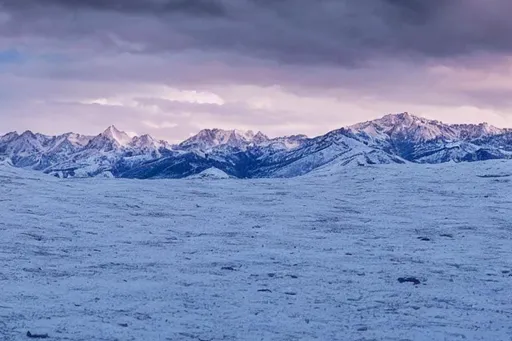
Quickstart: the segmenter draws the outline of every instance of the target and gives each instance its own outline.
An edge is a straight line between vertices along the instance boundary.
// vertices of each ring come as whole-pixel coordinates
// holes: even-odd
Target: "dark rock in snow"
[[[453,238],[453,234],[452,234],[444,233],[446,234],[442,234],[439,236],[449,238]]]
[[[404,283],[409,282],[414,284],[415,285],[419,285],[421,283],[417,278],[413,277],[402,277],[398,278],[398,280],[399,283]]]
[[[29,331],[28,330],[26,336],[29,338],[44,339],[49,338],[48,334],[33,334]]]

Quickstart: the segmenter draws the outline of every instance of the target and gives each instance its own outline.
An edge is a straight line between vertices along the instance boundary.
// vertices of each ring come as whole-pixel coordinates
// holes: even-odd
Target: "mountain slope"
[[[487,138],[491,139],[508,133],[507,129],[501,129],[484,123],[476,125],[468,124],[449,125],[435,120],[430,120],[405,113],[393,115],[387,115],[380,119],[357,124],[347,128],[353,137],[370,145],[396,155],[411,162],[426,163],[439,163],[451,161],[474,161],[479,160],[479,154],[485,159],[494,158],[503,158],[507,156],[494,146],[483,144],[477,145],[476,141]]]
[[[211,167],[197,174],[192,175],[187,177],[187,179],[196,179],[215,180],[228,179],[233,178],[221,170],[217,168],[213,167]]]
[[[512,130],[499,128],[486,124],[448,124],[415,116],[408,113],[399,113],[332,131],[324,135],[312,138],[301,135],[271,138],[260,132],[216,129],[206,129],[177,145],[173,145],[146,135],[132,137],[112,125],[96,136],[88,136],[72,133],[55,136],[48,136],[27,131],[21,134],[13,132],[0,137],[0,157],[16,167],[35,169],[59,177],[79,177],[108,176],[132,178],[185,178],[214,168],[232,177],[244,178],[291,177],[303,175],[318,169],[335,170],[341,167],[396,163],[434,163],[475,161],[512,158]]]
[[[180,144],[180,147],[187,150],[199,150],[203,152],[207,152],[219,147],[223,147],[241,150],[245,150],[252,145],[261,144],[269,140],[267,136],[260,132],[254,134],[253,131],[228,130],[216,129],[206,129],[200,131],[198,134],[186,140]]]

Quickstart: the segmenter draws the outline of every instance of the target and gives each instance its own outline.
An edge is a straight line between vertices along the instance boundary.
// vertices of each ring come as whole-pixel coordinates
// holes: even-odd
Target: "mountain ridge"
[[[261,132],[215,129],[206,129],[178,144],[171,144],[163,140],[158,140],[147,134],[132,137],[112,125],[96,136],[83,135],[71,132],[54,136],[44,135],[27,130],[21,134],[10,132],[0,137],[0,156],[16,167],[35,169],[59,177],[84,177],[105,176],[133,178],[180,178],[189,177],[209,169],[218,169],[231,177],[246,178],[279,177],[292,177],[306,174],[320,167],[327,167],[331,164],[339,167],[411,162],[424,163],[462,162],[512,158],[512,129],[494,127],[486,123],[474,124],[448,124],[403,112],[396,114],[389,114],[377,119],[359,123],[331,131],[323,135],[311,138],[304,135],[298,135],[270,138]]]

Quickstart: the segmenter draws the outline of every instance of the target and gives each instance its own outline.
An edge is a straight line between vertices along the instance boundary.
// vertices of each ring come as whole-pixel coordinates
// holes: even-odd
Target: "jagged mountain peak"
[[[489,135],[489,136],[502,134],[508,131],[505,129],[499,128],[489,124],[486,122],[476,124],[456,124],[452,125],[453,128],[459,130],[461,133],[461,138],[478,138]]]
[[[113,125],[111,125],[98,135],[94,137],[86,144],[85,149],[91,150],[98,150],[107,151],[119,149],[127,147],[131,143],[133,139],[126,133],[118,129]]]
[[[111,133],[122,132],[116,127],[114,126],[116,125],[111,125],[107,127],[103,132],[103,134],[107,134]]]
[[[205,129],[178,145],[171,145],[163,141],[158,141],[148,134],[132,137],[112,125],[94,137],[71,133],[54,136],[48,136],[27,131],[19,135],[15,132],[0,137],[0,157],[11,160],[14,166],[36,169],[61,177],[85,177],[109,174],[118,177],[156,178],[169,177],[174,178],[185,177],[213,167],[231,176],[242,177],[287,177],[301,175],[328,164],[332,171],[351,164],[364,165],[411,162],[428,163],[475,161],[497,158],[512,159],[512,131],[495,127],[487,123],[475,124],[448,124],[404,113],[389,114],[380,118],[332,131],[324,135],[312,138],[303,135],[269,138],[261,132],[239,130]]]
[[[11,132],[10,132],[2,136],[0,136],[0,142],[6,142],[11,141],[19,137],[19,134],[15,131]]]
[[[148,134],[144,134],[142,135],[133,137],[133,141],[153,142],[156,140],[150,135]]]
[[[377,119],[360,123],[347,127],[348,130],[356,134],[362,134],[372,139],[378,139],[383,140],[391,138],[402,138],[417,141],[434,139],[442,133],[439,127],[438,122],[429,120],[412,115],[407,112],[395,114],[389,114]]]
[[[36,136],[32,131],[28,130],[25,131],[19,136],[23,138],[28,138],[35,139],[36,137]]]
[[[150,135],[148,134],[144,134],[139,136],[134,136],[129,144],[129,146],[133,148],[150,149],[155,150],[159,148],[164,145],[165,145],[165,141],[158,141]]]
[[[204,129],[200,130],[198,134],[194,136],[202,137],[214,135],[218,137],[229,136],[233,135],[235,136],[239,136],[247,139],[251,139],[255,136],[254,131],[250,130],[244,131],[246,130],[234,129],[226,129],[215,128],[211,129]]]
[[[79,134],[77,133],[69,132],[67,133],[62,135],[63,137],[73,145],[78,147],[82,147],[86,146],[93,137]]]
[[[415,120],[421,120],[422,118],[411,114],[408,112],[402,112],[400,113],[388,114],[377,120],[384,121],[390,121],[394,122],[401,121],[411,122]]]
[[[268,138],[267,136],[260,131],[259,131],[253,136],[256,137],[261,137]]]
[[[424,142],[439,139],[446,141],[454,141],[460,139],[472,139],[487,135],[495,135],[504,133],[506,130],[492,126],[487,123],[473,124],[446,124],[437,120],[433,120],[409,114],[408,112],[394,114],[389,114],[377,119],[349,126],[347,129],[356,134],[363,134],[373,139],[400,139],[415,142]]]
[[[241,130],[227,130],[215,128],[213,129],[204,129],[195,135],[181,143],[180,146],[184,148],[196,148],[202,150],[207,150],[221,146],[226,146],[243,149],[252,144],[259,144],[270,139],[261,132],[254,133],[252,130],[245,131]]]
[[[132,139],[128,134],[123,131],[118,130],[114,125],[110,125],[105,131],[103,131],[100,135],[114,141],[121,146],[125,146],[129,144],[132,140]]]
[[[427,119],[425,118],[410,114],[409,112],[401,112],[403,113],[388,114],[382,117],[372,120],[356,124],[349,127],[363,127],[371,125],[386,127],[402,126],[407,127],[417,124],[429,124],[433,125],[442,124],[441,122],[434,120]]]
[[[53,137],[38,133],[35,133],[29,130],[25,130],[21,135],[17,136],[17,134],[12,136],[11,138],[13,138],[17,141],[22,144],[29,144],[33,146],[38,149],[42,149],[42,146],[47,144]]]

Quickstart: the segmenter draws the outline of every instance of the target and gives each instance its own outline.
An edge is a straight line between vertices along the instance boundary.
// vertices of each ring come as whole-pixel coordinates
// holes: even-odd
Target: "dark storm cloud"
[[[4,35],[12,33],[53,35],[57,39],[72,35],[86,36],[106,32],[114,33],[128,43],[144,45],[142,52],[150,53],[173,52],[192,49],[243,55],[282,63],[315,65],[320,64],[353,66],[365,61],[381,58],[441,58],[466,55],[482,51],[504,53],[512,52],[512,41],[508,35],[512,28],[508,15],[512,12],[512,1],[506,0],[262,0],[2,0],[5,9],[13,15],[13,20],[3,26]],[[38,22],[51,20],[42,30]],[[72,13],[74,17],[62,16],[62,11]],[[133,28],[136,19],[139,25]]]
[[[3,3],[6,8],[17,9],[23,9],[53,7],[61,7],[73,10],[88,9],[92,9],[100,11],[111,11],[141,13],[149,13],[158,14],[170,12],[181,12],[188,13],[192,15],[207,15],[218,16],[224,14],[224,9],[219,0],[118,0],[2,0],[0,4]]]

